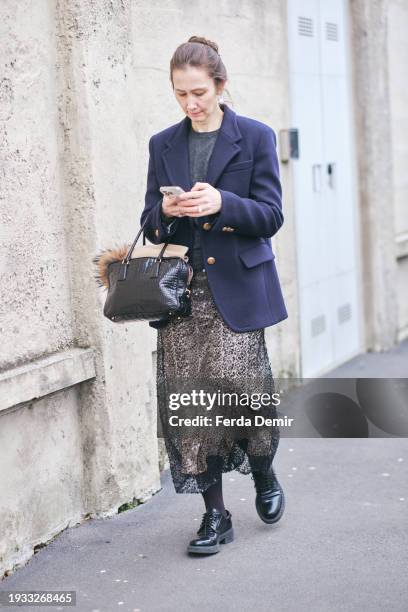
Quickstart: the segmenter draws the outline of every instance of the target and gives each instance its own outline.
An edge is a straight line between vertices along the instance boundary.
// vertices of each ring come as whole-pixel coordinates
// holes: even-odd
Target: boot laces
[[[276,488],[276,482],[274,473],[272,471],[268,472],[253,472],[252,478],[254,481],[257,492],[262,493],[268,493]]]
[[[203,535],[208,536],[212,535],[215,531],[216,517],[213,512],[208,511],[203,514],[202,521],[200,526],[199,533]]]

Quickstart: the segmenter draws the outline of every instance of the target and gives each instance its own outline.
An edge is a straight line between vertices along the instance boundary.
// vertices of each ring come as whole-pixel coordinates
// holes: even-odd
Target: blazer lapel
[[[226,105],[222,104],[221,107],[224,111],[222,123],[208,164],[206,180],[211,185],[215,186],[228,163],[241,151],[241,147],[238,143],[242,138],[236,119],[236,113]]]
[[[242,137],[236,121],[236,113],[226,105],[221,104],[224,115],[208,165],[206,181],[214,186],[218,180],[227,164],[238,154],[241,148],[238,142]],[[190,191],[193,186],[190,179],[188,141],[188,136],[192,120],[186,116],[179,124],[173,136],[167,141],[162,153],[163,162],[169,178],[169,184],[178,185],[186,191]]]

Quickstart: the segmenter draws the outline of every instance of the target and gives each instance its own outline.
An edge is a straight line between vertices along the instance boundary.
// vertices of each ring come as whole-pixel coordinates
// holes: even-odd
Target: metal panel
[[[348,34],[346,25],[347,7],[345,0],[288,0],[288,13],[291,117],[291,127],[299,129],[299,159],[292,160],[293,166],[300,314],[302,376],[319,375],[357,353],[360,347],[358,294],[357,287],[358,272],[357,225],[352,171],[353,159],[350,84],[347,55]]]

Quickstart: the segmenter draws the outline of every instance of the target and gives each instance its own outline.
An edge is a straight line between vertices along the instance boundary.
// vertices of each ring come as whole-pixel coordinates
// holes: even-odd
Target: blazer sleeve
[[[153,140],[154,136],[149,139],[149,158],[147,178],[147,187],[145,197],[145,206],[140,219],[142,225],[147,216],[147,220],[144,231],[146,236],[152,243],[157,244],[162,242],[176,231],[180,218],[176,218],[169,223],[165,221],[161,211],[161,207],[163,196],[159,189],[160,186],[157,180],[155,168]]]
[[[266,126],[263,130],[254,160],[254,166],[251,181],[249,198],[241,197],[230,191],[219,189],[222,199],[221,209],[211,230],[222,230],[222,226],[229,226],[241,234],[254,237],[272,237],[283,224],[284,218],[282,211],[282,191],[279,172],[279,165],[276,147],[276,135],[272,129]]]

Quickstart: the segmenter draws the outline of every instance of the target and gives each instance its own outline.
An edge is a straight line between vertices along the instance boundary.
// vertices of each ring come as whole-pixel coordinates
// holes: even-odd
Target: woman
[[[217,552],[220,544],[233,540],[232,516],[225,507],[222,492],[222,473],[234,470],[247,474],[251,472],[256,491],[256,509],[263,522],[273,523],[280,519],[284,508],[284,494],[271,466],[280,438],[278,427],[255,428],[228,435],[225,428],[207,427],[184,429],[182,434],[169,433],[171,391],[225,390],[236,393],[274,392],[274,383],[264,338],[264,329],[288,317],[277,274],[270,239],[283,224],[281,188],[274,130],[261,122],[238,115],[220,99],[228,76],[216,44],[201,37],[194,36],[177,48],[170,62],[170,78],[175,96],[185,116],[182,121],[152,136],[149,142],[150,155],[145,203],[141,223],[149,216],[144,230],[148,239],[156,244],[166,241],[189,246],[188,254],[193,270],[191,316],[148,324],[158,330],[157,345],[157,396],[159,413],[176,493],[202,493],[206,508],[197,536],[188,546],[188,552],[204,554]],[[160,186],[180,186],[185,192],[178,196],[161,196]],[[230,415],[232,408],[217,400],[218,413]],[[249,413],[252,409],[236,406],[235,414]],[[269,414],[275,415],[274,407],[269,407]]]

